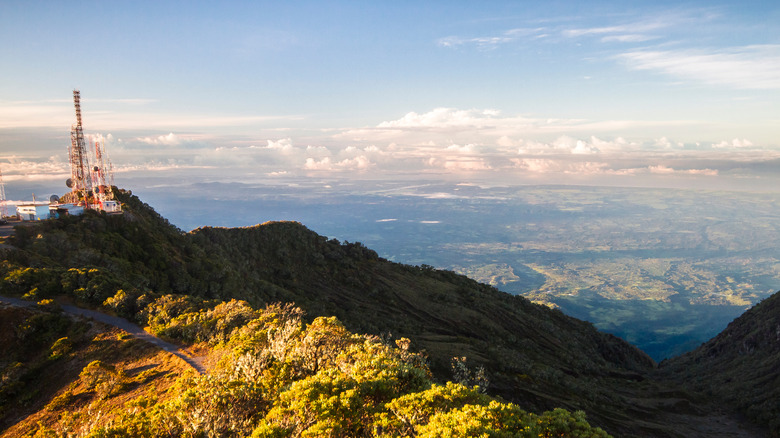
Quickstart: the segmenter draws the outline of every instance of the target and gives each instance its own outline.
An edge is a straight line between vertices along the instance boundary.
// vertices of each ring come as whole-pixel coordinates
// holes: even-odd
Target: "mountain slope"
[[[591,422],[617,435],[650,436],[693,436],[711,422],[711,408],[693,393],[684,392],[656,377],[655,364],[640,350],[613,336],[599,332],[590,324],[450,272],[389,262],[360,244],[331,241],[294,222],[278,222],[237,229],[203,228],[184,234],[128,192],[118,192],[127,212],[119,217],[89,212],[81,217],[45,221],[32,228],[19,229],[10,242],[16,249],[4,250],[0,293],[38,299],[65,295],[87,306],[102,306],[153,327],[157,316],[148,310],[152,304],[167,299],[166,318],[174,318],[234,298],[246,300],[256,308],[275,302],[293,302],[307,312],[307,318],[336,315],[351,331],[412,339],[412,349],[425,350],[436,378],[442,382],[452,379],[452,358],[458,357],[455,366],[467,380],[485,382],[478,370],[483,365],[489,380],[488,390],[533,412],[559,407],[586,411]],[[169,331],[168,335],[192,342],[182,331]],[[710,436],[734,436],[731,429]],[[172,293],[185,298],[165,298]]]
[[[666,376],[694,390],[699,391],[728,405],[736,407],[758,423],[767,424],[777,437],[780,432],[780,293],[776,293],[759,303],[729,324],[723,332],[693,351],[665,362],[663,369]]]

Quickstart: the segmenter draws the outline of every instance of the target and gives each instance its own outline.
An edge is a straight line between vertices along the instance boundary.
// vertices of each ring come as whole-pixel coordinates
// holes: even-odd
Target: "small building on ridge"
[[[16,206],[17,217],[22,221],[32,221],[49,219],[51,216],[49,203],[43,204],[32,203],[34,204],[21,204]]]

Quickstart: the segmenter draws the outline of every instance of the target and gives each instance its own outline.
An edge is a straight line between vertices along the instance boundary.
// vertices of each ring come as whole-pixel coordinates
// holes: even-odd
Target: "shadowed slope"
[[[720,334],[693,351],[665,362],[662,370],[666,376],[718,400],[725,404],[736,407],[759,423],[769,425],[775,436],[780,435],[780,293],[776,293],[752,308],[736,319]]]

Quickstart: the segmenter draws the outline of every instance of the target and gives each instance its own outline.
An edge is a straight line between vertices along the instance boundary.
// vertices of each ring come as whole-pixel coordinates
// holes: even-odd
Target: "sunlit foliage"
[[[559,410],[538,415],[527,413],[515,405],[497,400],[480,392],[479,388],[456,383],[434,384],[423,356],[409,351],[409,341],[401,338],[394,347],[375,337],[351,333],[335,318],[320,317],[305,325],[301,310],[292,306],[272,305],[261,311],[247,312],[248,307],[239,302],[227,302],[214,307],[187,313],[190,324],[207,326],[201,333],[212,333],[215,352],[222,357],[208,375],[181,378],[165,402],[143,397],[127,403],[125,412],[90,430],[87,437],[155,436],[263,437],[484,436],[509,437],[546,436],[604,437],[606,433],[588,425],[582,412]],[[121,373],[99,362],[92,362],[82,372],[82,380],[101,392],[101,397],[110,397],[122,380]],[[177,302],[176,296],[157,302],[165,308]],[[234,322],[251,314],[255,317],[239,326]],[[216,327],[233,327],[228,335]]]

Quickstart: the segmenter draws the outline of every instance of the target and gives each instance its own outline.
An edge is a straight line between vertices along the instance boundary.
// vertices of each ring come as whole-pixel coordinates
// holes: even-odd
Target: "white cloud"
[[[592,154],[597,153],[600,151],[591,145],[587,144],[581,140],[578,140],[575,147],[571,151],[572,154]]]
[[[266,149],[278,150],[284,153],[288,153],[293,152],[294,148],[292,144],[292,141],[289,137],[284,139],[276,140],[277,141],[271,140],[267,140],[267,144]]]
[[[753,146],[753,144],[750,140],[744,139],[740,139],[736,138],[731,141],[722,141],[716,144],[713,144],[712,147],[717,149],[732,148],[740,149],[741,148],[748,148]]]
[[[308,170],[333,170],[333,165],[329,157],[325,157],[319,161],[313,158],[307,158],[303,167]]]
[[[718,86],[727,86],[739,89],[756,89],[775,90],[780,89],[780,45],[753,45],[720,50],[686,49],[672,50],[636,50],[616,56],[632,69],[655,71],[678,78]]]
[[[18,159],[14,157],[9,157],[7,162],[0,163],[3,179],[5,183],[21,181],[60,180],[64,181],[71,176],[70,164],[62,158],[56,157],[51,157],[47,160]]]
[[[493,120],[500,114],[497,110],[488,109],[482,110],[460,110],[452,108],[437,108],[429,112],[421,114],[414,112],[408,113],[400,119],[382,122],[376,126],[379,128],[424,129],[430,129],[460,127],[464,127],[479,128],[490,125]]]
[[[442,158],[430,158],[427,163],[429,167],[442,168],[451,171],[464,171],[469,172],[490,170],[491,166],[482,158],[470,158],[448,157],[444,157]]]
[[[475,144],[469,144],[462,146],[456,144],[452,144],[446,148],[447,153],[448,152],[462,154],[472,154],[477,152],[478,148]]]
[[[465,110],[441,107],[424,113],[410,112],[398,119],[379,122],[376,126],[344,130],[332,136],[337,141],[409,144],[441,144],[445,142],[461,144],[486,144],[505,147],[522,147],[522,138],[531,136],[568,135],[583,133],[596,133],[625,131],[636,128],[676,127],[701,124],[701,122],[684,120],[652,121],[628,120],[615,120],[595,121],[579,119],[568,119],[533,117],[518,115],[504,115],[499,111],[491,109],[473,109]],[[596,145],[592,144],[592,148],[599,149]]]
[[[676,171],[672,168],[662,165],[658,165],[654,166],[649,166],[648,169],[650,173],[661,174],[670,174],[675,172]]]
[[[503,147],[515,147],[522,143],[522,140],[518,141],[511,138],[508,136],[504,135],[502,136],[501,136],[496,140],[496,144]]]
[[[603,42],[612,42],[631,43],[644,42],[659,38],[659,37],[654,35],[632,34],[624,34],[620,35],[616,35],[606,36],[600,39]]]
[[[458,36],[451,36],[440,38],[435,42],[439,47],[450,48],[458,48],[463,46],[474,47],[480,50],[492,50],[507,44],[533,41],[543,39],[551,39],[551,35],[558,35],[566,40],[590,37],[599,37],[601,42],[639,43],[662,38],[672,29],[690,25],[694,23],[706,23],[716,16],[706,9],[680,10],[653,14],[643,9],[638,19],[599,26],[587,25],[574,28],[571,24],[561,25],[555,25],[549,22],[547,26],[522,27],[496,32],[491,35],[474,36],[470,37]],[[562,22],[571,22],[565,18]]]
[[[716,170],[712,169],[690,169],[683,172],[686,173],[694,175],[716,176],[720,173]]]
[[[137,138],[136,140],[140,142],[148,144],[155,145],[176,146],[182,144],[182,139],[172,133],[166,135],[162,135],[153,138],[149,137]]]
[[[312,146],[310,145],[306,147],[306,155],[309,156],[323,157],[331,154],[330,150],[322,146]]]
[[[644,37],[651,40],[653,37],[645,34],[645,32],[656,31],[670,27],[676,22],[668,17],[651,17],[647,19],[632,23],[614,25],[610,26],[590,27],[570,29],[564,29],[563,35],[570,38],[574,38],[586,36],[596,36],[609,35],[605,38],[616,37],[614,38],[628,37],[626,41],[632,41],[637,38]],[[645,41],[646,39],[640,40]]]
[[[358,157],[345,159],[337,162],[332,161],[330,157],[326,157],[320,160],[317,160],[313,158],[307,158],[303,166],[305,170],[330,171],[338,171],[357,170],[362,171],[367,170],[375,166],[366,156],[359,156]]]
[[[461,46],[474,46],[480,49],[487,50],[493,49],[501,45],[511,43],[523,39],[541,39],[547,37],[546,29],[542,27],[534,28],[516,28],[507,30],[491,36],[465,37],[451,36],[440,38],[436,41],[437,46],[448,48],[453,48]]]
[[[561,162],[557,160],[549,159],[524,158],[522,159],[511,159],[514,166],[522,170],[533,173],[540,173],[559,172],[563,170],[563,166]]]
[[[728,141],[702,141],[684,144],[674,137],[675,129],[666,137],[630,138],[613,134],[631,127],[677,127],[696,122],[684,121],[598,121],[505,114],[493,109],[462,109],[439,107],[427,112],[409,112],[398,118],[379,122],[373,126],[355,130],[347,129],[325,138],[285,136],[281,137],[217,137],[185,131],[162,131],[169,134],[134,137],[124,141],[111,135],[104,136],[118,173],[127,174],[142,172],[208,172],[230,178],[243,174],[265,177],[295,177],[318,172],[345,175],[369,172],[373,175],[475,175],[480,178],[515,179],[526,176],[536,181],[554,181],[601,182],[633,177],[648,179],[729,177],[746,174],[756,169],[766,173],[778,166],[772,160],[780,160],[780,152],[767,145],[757,145],[740,135],[729,134]],[[65,145],[69,142],[66,132],[58,134],[66,142],[48,154],[60,154],[50,162],[18,159],[11,165],[10,155],[0,157],[0,166],[13,180],[38,178],[63,179],[69,175]]]

